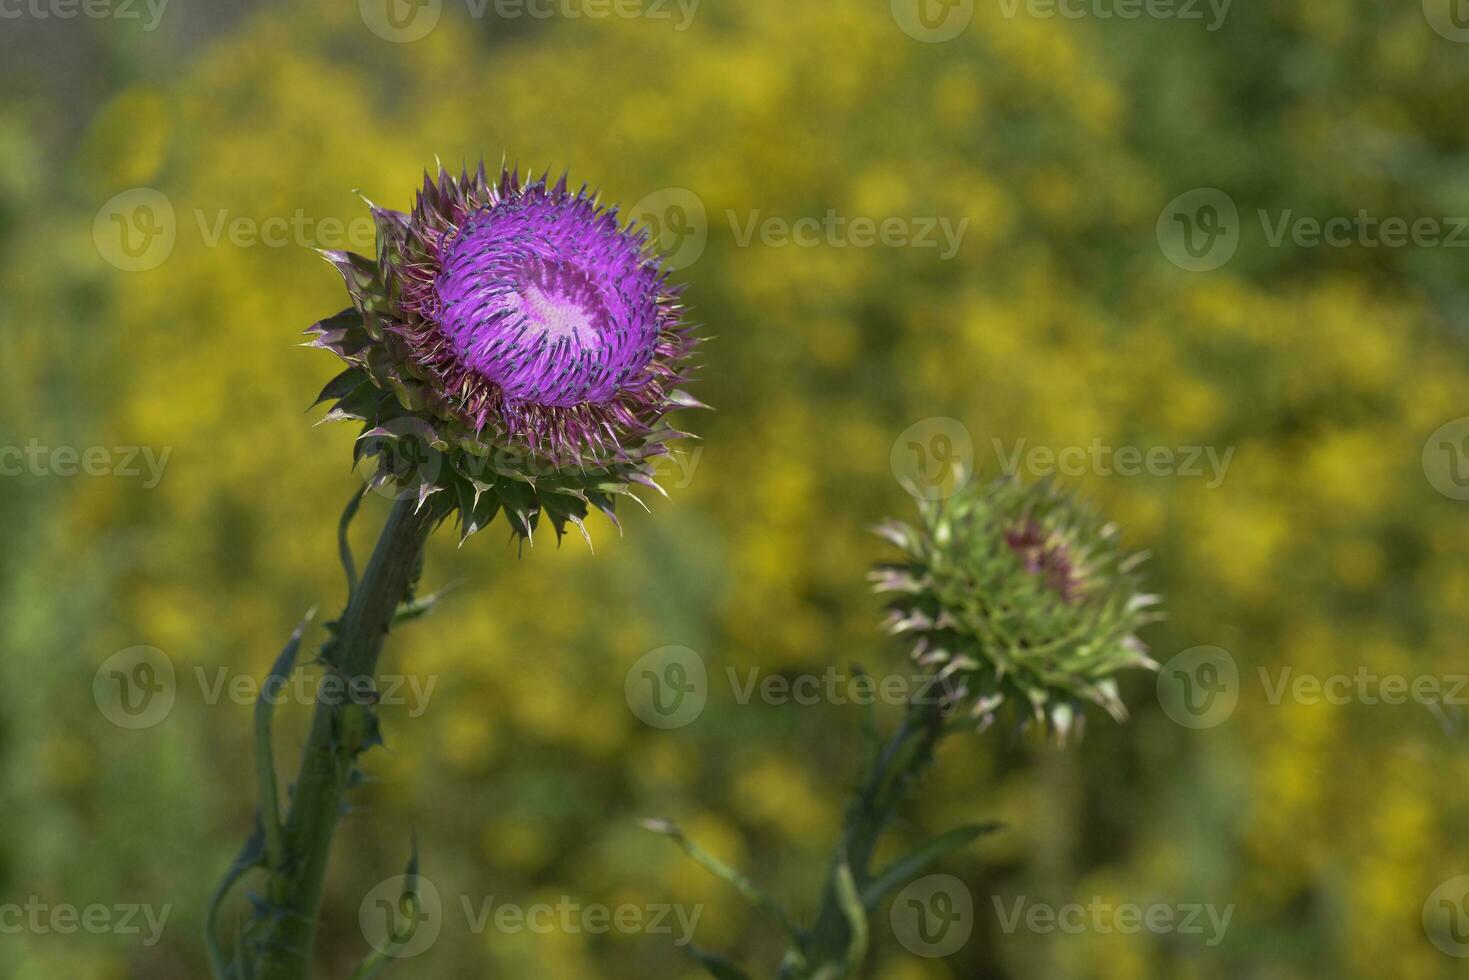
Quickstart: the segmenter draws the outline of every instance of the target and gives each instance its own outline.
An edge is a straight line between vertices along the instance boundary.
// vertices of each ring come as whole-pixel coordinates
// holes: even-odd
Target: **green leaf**
[[[360,492],[354,492],[350,497],[339,522],[338,535],[339,555],[346,575],[348,586],[348,600],[350,604],[351,594],[356,590],[357,574],[348,536],[350,524],[359,508],[364,495]]]
[[[725,957],[715,953],[703,950],[695,946],[689,946],[689,954],[701,963],[716,980],[749,980],[748,974],[732,961]]]
[[[391,960],[394,950],[373,950],[350,976],[349,980],[371,980]],[[422,902],[418,892],[419,852],[416,831],[412,833],[411,855],[405,871],[405,894],[410,895],[415,903]]]
[[[372,385],[364,385],[356,388],[339,398],[322,419],[320,423],[350,420],[372,422],[377,419],[384,392]]]
[[[532,540],[533,532],[537,524],[540,511],[540,503],[536,492],[527,484],[510,479],[500,479],[495,485],[496,492],[515,533],[522,538]]]
[[[850,867],[844,856],[836,872],[836,891],[838,903],[847,921],[850,935],[845,960],[846,976],[855,976],[866,957],[869,941],[867,914]]]
[[[863,711],[861,723],[863,739],[868,751],[866,767],[869,771],[877,764],[882,752],[882,741],[879,733],[876,706],[876,698],[867,698]],[[860,664],[853,663],[852,668],[854,680],[871,682],[871,677]]]
[[[206,913],[205,924],[205,939],[206,953],[214,980],[228,980],[229,970],[218,944],[217,933],[217,923],[218,911],[232,888],[252,869],[264,865],[265,841],[258,825],[256,830],[244,844],[211,897]],[[242,947],[242,943],[237,946],[237,952]]]
[[[926,868],[944,856],[962,849],[980,837],[1001,828],[1004,825],[995,821],[962,827],[929,840],[890,865],[870,882],[862,892],[862,903],[867,910],[875,909],[888,894],[922,874]]]
[[[392,622],[393,626],[423,618],[428,615],[447,594],[455,589],[460,584],[457,580],[428,595],[411,599],[400,604],[396,611]]]
[[[295,629],[276,660],[261,689],[254,711],[254,744],[261,819],[265,837],[268,866],[273,872],[283,869],[285,864],[284,834],[280,821],[278,791],[271,731],[276,694],[294,670],[301,639],[315,612],[315,607],[309,610]]]
[[[706,852],[689,840],[678,826],[667,820],[650,819],[642,821],[644,827],[650,831],[670,837],[683,849],[685,853],[711,873],[732,886],[752,905],[772,918],[799,947],[805,941],[804,933],[795,925],[781,906],[768,896],[750,879]]]
[[[579,529],[590,549],[591,540],[584,523],[588,512],[588,504],[580,494],[553,491],[540,494],[540,501],[557,535],[558,545],[564,533],[565,526],[568,522],[573,524]]]
[[[314,407],[327,401],[333,401],[344,397],[362,385],[368,383],[366,375],[359,369],[355,367],[348,367],[326,384],[310,407]]]

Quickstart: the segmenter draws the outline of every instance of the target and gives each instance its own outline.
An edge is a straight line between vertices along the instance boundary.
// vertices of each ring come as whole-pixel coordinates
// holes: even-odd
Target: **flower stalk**
[[[945,721],[938,697],[921,695],[909,704],[899,728],[872,761],[865,779],[849,803],[841,835],[808,944],[808,959],[819,970],[845,966],[854,932],[852,912],[843,899],[842,875],[850,875],[868,911],[884,896],[867,893],[873,883],[869,865],[883,833],[920,778],[932,763],[935,748],[945,732]],[[825,975],[847,976],[846,972]],[[808,976],[822,976],[819,971]]]
[[[304,980],[309,977],[317,915],[332,842],[357,757],[378,740],[374,706],[348,698],[339,704],[318,701],[302,759],[284,835],[287,852],[284,867],[271,869],[270,904],[277,923],[258,977],[262,980]],[[375,672],[384,641],[400,604],[407,600],[421,567],[422,551],[435,517],[431,509],[406,499],[395,502],[370,560],[349,599],[336,639],[323,652],[323,666],[342,677],[346,690],[375,690]]]
[[[322,253],[343,276],[353,306],[310,327],[308,346],[330,351],[346,364],[316,400],[330,405],[325,420],[359,423],[353,463],[369,463],[367,492],[391,493],[396,502],[360,578],[346,536],[362,496],[350,500],[337,527],[349,599],[317,661],[350,697],[318,699],[286,814],[283,818],[272,743],[273,695],[294,670],[304,621],[276,660],[256,708],[254,737],[259,804],[255,831],[232,863],[206,911],[206,951],[215,980],[310,980],[317,920],[334,834],[363,752],[380,742],[375,675],[384,640],[393,625],[423,616],[442,594],[415,598],[427,537],[436,526],[456,517],[462,543],[503,514],[513,537],[531,544],[536,528],[548,523],[559,541],[571,525],[590,541],[584,519],[595,509],[616,523],[616,498],[638,499],[634,486],[660,491],[653,469],[675,441],[691,437],[667,424],[667,412],[704,406],[679,387],[690,378],[695,337],[645,229],[623,220],[586,191],[505,170],[492,182],[482,164],[474,174],[427,176],[409,213],[371,207],[379,232],[376,258],[339,251]],[[218,910],[231,890],[257,868],[267,873],[264,895],[252,895],[253,915],[235,937],[233,962],[226,962],[217,933]],[[373,976],[389,955],[379,948],[354,976]],[[417,841],[407,879],[417,880]]]
[[[936,862],[1000,827],[992,822],[969,824],[929,838],[878,872],[870,868],[884,833],[933,763],[937,744],[952,732],[989,728],[1000,710],[1011,706],[1021,724],[1039,723],[1060,740],[1081,731],[1080,705],[1090,700],[1121,721],[1126,715],[1112,675],[1125,668],[1154,666],[1133,631],[1157,618],[1155,596],[1140,592],[1135,569],[1141,557],[1121,553],[1115,528],[1072,497],[1045,483],[1027,486],[1007,478],[959,491],[952,500],[922,501],[917,525],[888,521],[876,530],[902,553],[899,559],[881,564],[868,576],[877,592],[889,594],[888,631],[913,642],[911,657],[925,672],[927,683],[909,700],[900,726],[884,745],[878,736],[875,714],[869,707],[865,727],[872,755],[849,804],[811,928],[787,927],[792,942],[778,969],[779,980],[846,980],[860,975],[870,942],[869,916],[895,891],[914,881]],[[775,907],[783,924],[796,921],[741,874],[701,855],[670,823],[653,820],[648,827],[678,838],[690,855],[764,909]],[[744,968],[718,954],[695,949],[694,954],[716,980],[749,980]]]
[[[342,689],[354,693],[353,698],[322,698],[315,706],[309,737],[303,750],[288,814],[282,822],[278,807],[269,719],[270,688],[283,682],[293,667],[300,628],[270,676],[257,709],[256,746],[261,802],[255,848],[248,845],[220,888],[209,917],[211,959],[217,977],[238,980],[307,980],[311,975],[316,924],[333,838],[360,755],[378,741],[376,710],[371,698],[354,692],[375,691],[375,675],[383,644],[400,607],[411,599],[421,567],[424,544],[437,518],[433,509],[403,498],[394,504],[361,580],[355,580],[349,551],[343,554],[350,590],[346,608],[321,653],[321,665],[342,680]],[[236,945],[234,965],[226,967],[216,945],[213,916],[229,887],[243,876],[240,865],[263,868],[269,877],[264,897],[255,903],[255,914]]]

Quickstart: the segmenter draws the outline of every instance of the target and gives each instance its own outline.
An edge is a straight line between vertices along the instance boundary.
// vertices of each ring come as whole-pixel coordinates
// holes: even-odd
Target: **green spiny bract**
[[[987,483],[973,483],[946,499],[919,502],[920,516],[915,526],[891,520],[876,530],[905,553],[902,561],[880,565],[869,576],[878,592],[891,594],[888,630],[913,638],[913,660],[943,680],[945,709],[966,712],[980,728],[989,726],[1003,705],[1014,706],[1023,721],[1039,721],[1062,738],[1082,725],[1081,702],[1094,702],[1119,721],[1127,717],[1112,675],[1127,668],[1157,669],[1135,631],[1160,617],[1154,608],[1160,598],[1142,591],[1137,567],[1145,555],[1123,553],[1116,529],[1091,507],[1047,481],[1027,485],[1010,477]]]

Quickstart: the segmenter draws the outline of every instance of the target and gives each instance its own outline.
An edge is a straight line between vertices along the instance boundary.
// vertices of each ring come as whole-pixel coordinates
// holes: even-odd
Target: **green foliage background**
[[[1236,447],[1226,480],[1091,475],[1078,481],[1146,548],[1171,617],[1147,636],[1159,660],[1200,643],[1228,648],[1245,678],[1239,709],[1222,727],[1191,733],[1163,715],[1149,675],[1125,679],[1130,725],[1092,718],[1087,740],[1063,752],[1004,731],[950,743],[901,837],[996,817],[1010,826],[950,866],[976,893],[976,935],[948,963],[914,959],[877,922],[875,978],[1436,978],[1459,968],[1424,937],[1421,906],[1440,881],[1469,871],[1469,751],[1420,706],[1270,704],[1257,672],[1463,674],[1469,595],[1464,507],[1432,489],[1419,460],[1428,433],[1465,412],[1463,251],[1270,246],[1253,214],[1444,216],[1469,213],[1463,105],[1469,50],[1431,31],[1418,5],[1331,0],[1235,5],[1218,32],[1197,21],[1009,18],[988,2],[958,39],[922,44],[900,31],[885,0],[703,0],[689,29],[649,19],[471,19],[451,0],[437,29],[418,43],[389,44],[366,30],[355,4],[269,3],[225,10],[176,1],[155,33],[116,21],[68,21],[60,57],[26,49],[26,24],[9,24],[0,134],[0,443],[172,447],[160,485],[119,478],[5,477],[0,493],[0,899],[173,905],[165,937],[0,935],[0,975],[24,980],[201,977],[200,908],[250,824],[248,707],[203,702],[194,668],[261,675],[304,609],[341,603],[334,520],[353,487],[348,427],[314,427],[302,410],[335,368],[329,356],[295,349],[301,328],[345,304],[338,276],[305,248],[209,244],[215,217],[355,219],[367,198],[400,208],[434,157],[566,168],[625,205],[668,186],[693,190],[709,213],[709,246],[684,276],[711,340],[697,394],[720,410],[691,420],[706,440],[690,485],[585,547],[544,542],[520,557],[490,532],[457,551],[447,534],[430,551],[429,585],[464,579],[446,609],[391,640],[387,667],[439,678],[426,714],[385,711],[387,744],[339,842],[323,926],[326,975],[344,977],[359,954],[358,898],[403,866],[412,827],[440,892],[499,900],[701,904],[700,942],[768,966],[779,945],[767,924],[635,820],[665,815],[809,916],[858,753],[855,707],[741,705],[721,682],[697,723],[666,733],[642,725],[623,701],[624,673],[647,650],[682,643],[722,671],[902,670],[861,576],[884,552],[867,525],[911,508],[888,463],[898,433],[929,416],[963,420],[989,473],[1000,444]],[[452,913],[437,945],[395,975],[625,978],[697,976],[667,936],[471,934]],[[1208,902],[1237,908],[1218,947],[1186,936],[1002,934],[989,896],[1047,901]],[[726,215],[817,216],[970,218],[961,250],[739,246]],[[112,652],[140,643],[165,650],[185,681],[170,718],[146,732],[118,730],[93,705],[92,674]],[[1240,206],[1244,234],[1236,258],[1214,273],[1188,273],[1165,261],[1153,229],[1166,202],[1198,186],[1224,188]],[[137,185],[162,190],[178,212],[178,245],[156,270],[125,274],[98,256],[91,225],[102,201]],[[304,710],[285,714],[279,740],[294,747]]]

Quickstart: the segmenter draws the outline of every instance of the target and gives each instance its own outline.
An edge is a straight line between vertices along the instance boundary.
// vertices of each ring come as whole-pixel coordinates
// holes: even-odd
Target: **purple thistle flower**
[[[537,189],[519,198],[480,210],[455,234],[446,237],[441,269],[434,283],[433,307],[457,357],[471,370],[499,386],[508,402],[523,401],[558,407],[607,403],[620,392],[638,389],[649,381],[645,371],[654,354],[658,331],[660,274],[643,252],[641,237],[625,233],[610,215],[597,213],[589,199],[550,196]]]
[[[668,452],[667,443],[686,436],[661,420],[674,407],[703,407],[681,389],[696,340],[684,322],[678,287],[670,285],[644,229],[623,222],[583,187],[571,193],[564,176],[552,186],[545,177],[525,182],[511,169],[491,183],[482,164],[475,174],[427,176],[409,213],[372,207],[379,234],[377,261],[343,252],[323,253],[344,275],[356,309],[315,325],[316,345],[331,349],[351,365],[322,395],[338,400],[330,417],[362,418],[375,436],[399,439],[404,427],[384,428],[384,422],[411,414],[414,438],[451,457],[448,479],[422,480],[422,497],[467,479],[477,505],[488,483],[483,461],[508,455],[522,460],[510,477],[597,504],[608,493],[623,493],[628,482],[654,486],[648,461]],[[521,517],[539,508],[540,500],[524,505],[522,488],[499,494],[521,500]]]
[[[406,342],[408,356],[450,400],[450,407],[478,432],[489,425],[502,431],[506,439],[559,461],[572,462],[609,453],[620,458],[626,436],[641,435],[672,405],[668,389],[686,380],[681,364],[694,343],[681,321],[682,309],[641,229],[620,226],[615,210],[602,210],[585,188],[570,194],[564,177],[552,188],[544,179],[523,185],[516,172],[505,170],[497,184],[488,183],[482,165],[476,176],[455,181],[442,171],[436,184],[427,179],[411,214],[375,211],[384,235],[381,264],[400,285],[402,322],[390,328]]]

